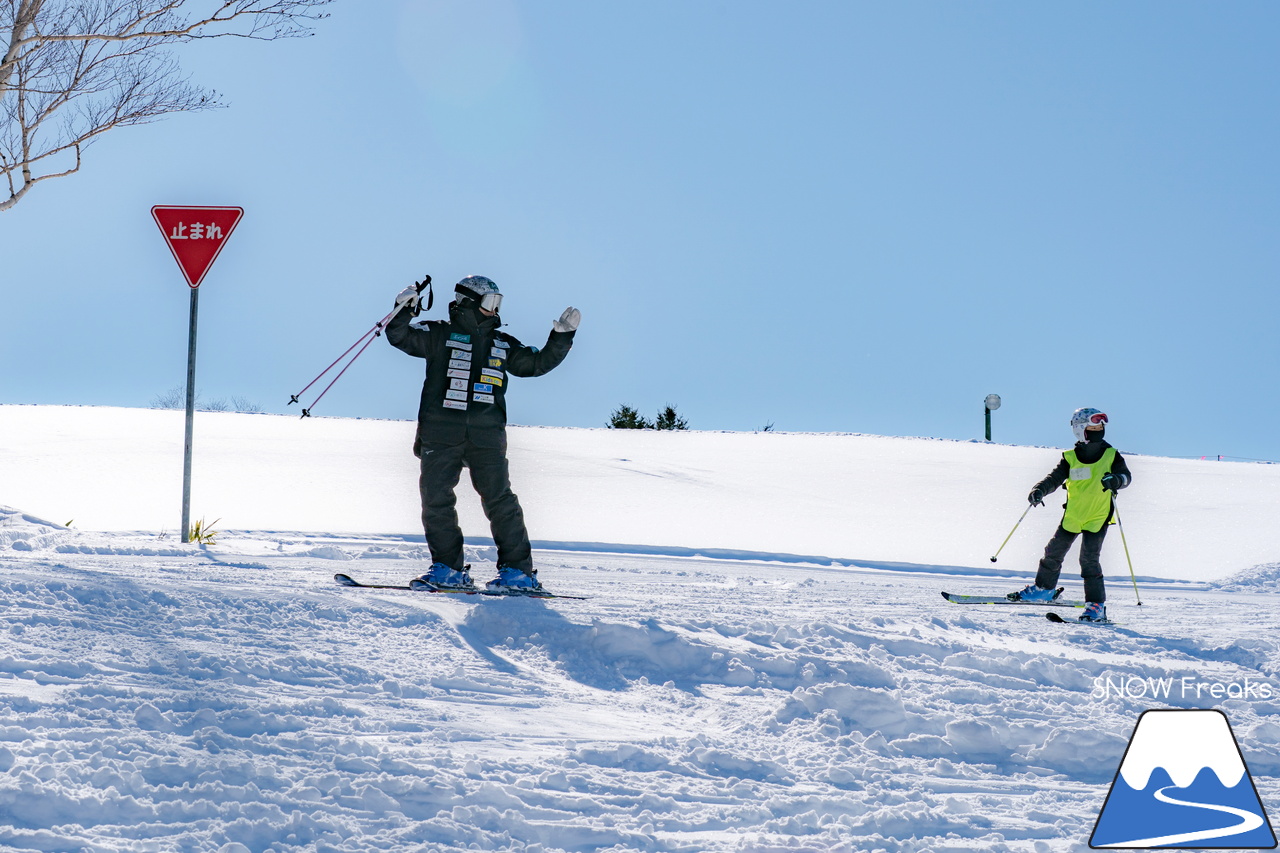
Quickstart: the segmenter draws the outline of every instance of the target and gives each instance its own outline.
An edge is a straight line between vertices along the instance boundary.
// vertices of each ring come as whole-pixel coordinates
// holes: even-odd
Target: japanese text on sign
[[[223,239],[223,230],[215,223],[194,223],[189,226],[185,223],[180,222],[173,226],[172,232],[168,236],[170,240],[189,239]]]

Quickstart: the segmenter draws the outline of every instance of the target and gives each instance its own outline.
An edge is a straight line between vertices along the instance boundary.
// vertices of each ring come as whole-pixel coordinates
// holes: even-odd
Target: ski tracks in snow
[[[1231,619],[1240,598],[1209,592],[1150,593],[1144,609],[1112,603],[1127,628],[1104,632],[1047,626],[1039,613],[952,606],[938,600],[939,578],[921,574],[729,560],[540,552],[542,580],[552,589],[590,594],[590,601],[486,599],[338,588],[329,580],[337,563],[357,576],[404,580],[416,573],[421,547],[376,538],[334,541],[248,534],[214,550],[150,543],[135,537],[67,533],[1,553],[5,643],[0,651],[0,847],[22,850],[284,850],[723,851],[1062,851],[1082,849],[1139,712],[1152,706],[1208,707],[1200,698],[1109,695],[1098,684],[1139,684],[1154,677],[1234,684],[1247,677],[1272,682],[1280,665],[1280,609],[1271,596],[1253,595],[1247,618]],[[1277,701],[1220,701],[1243,736],[1263,801],[1278,792]],[[947,585],[999,592],[999,581],[950,578]],[[1204,615],[1189,626],[1181,616],[1191,607]]]

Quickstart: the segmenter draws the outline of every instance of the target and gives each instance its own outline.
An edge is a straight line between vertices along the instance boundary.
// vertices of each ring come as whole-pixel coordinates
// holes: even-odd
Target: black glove
[[[1103,490],[1106,491],[1117,492],[1122,486],[1121,478],[1112,472],[1109,472],[1103,475],[1100,482]]]
[[[1044,505],[1044,493],[1039,488],[1035,488],[1028,496],[1029,503],[1034,506],[1040,505]]]

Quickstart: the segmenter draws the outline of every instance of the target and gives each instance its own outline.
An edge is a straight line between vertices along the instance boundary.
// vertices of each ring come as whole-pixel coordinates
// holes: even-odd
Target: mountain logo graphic
[[[1216,710],[1150,710],[1141,714],[1097,822],[1089,846],[1094,849],[1275,849],[1278,843],[1228,721],[1224,713]]]

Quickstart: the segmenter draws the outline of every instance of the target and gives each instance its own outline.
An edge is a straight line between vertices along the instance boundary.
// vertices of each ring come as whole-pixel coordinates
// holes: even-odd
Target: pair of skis
[[[965,605],[996,605],[1019,606],[1036,606],[1054,608],[1072,608],[1083,609],[1087,602],[1060,598],[1065,588],[1061,587],[1057,591],[1059,596],[1051,601],[1026,601],[1011,599],[1007,596],[989,596],[957,594],[946,592],[941,593],[944,599],[953,603]],[[1113,624],[1110,619],[1097,622],[1088,622],[1075,619],[1065,619],[1058,613],[1051,610],[1044,615],[1051,622],[1062,624],[1108,625]]]
[[[529,598],[586,600],[584,596],[565,595],[548,592],[544,590],[528,590],[513,588],[491,589],[486,587],[454,588],[437,588],[416,579],[406,585],[394,584],[376,584],[360,582],[345,573],[336,573],[333,578],[340,586],[370,589],[397,590],[445,594],[479,595],[493,597],[524,597]]]

